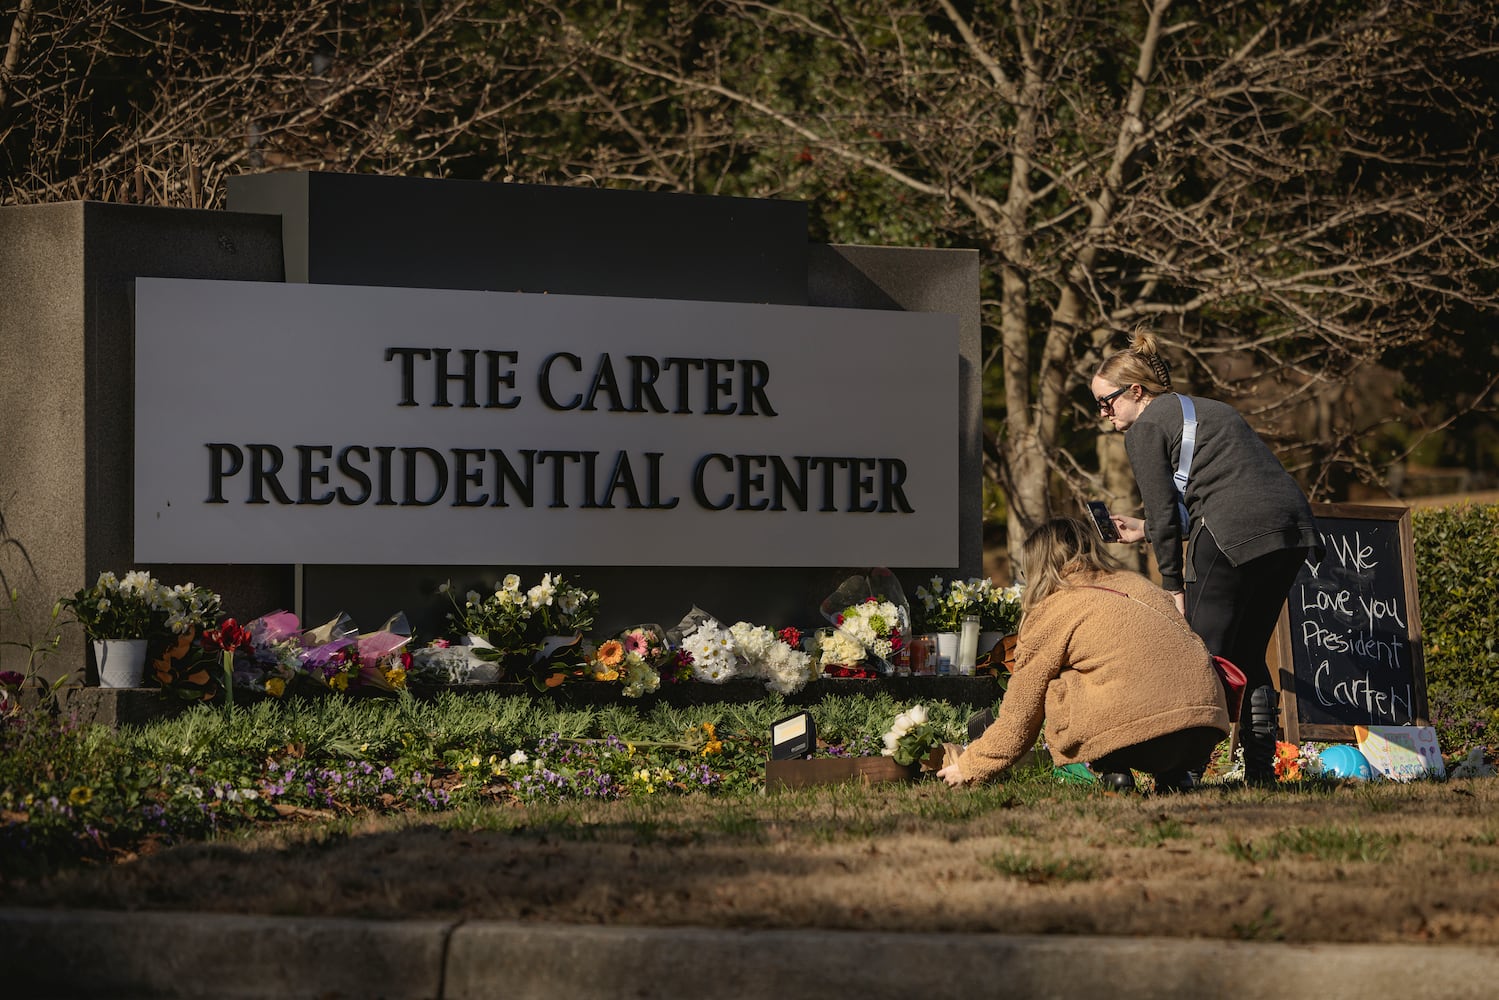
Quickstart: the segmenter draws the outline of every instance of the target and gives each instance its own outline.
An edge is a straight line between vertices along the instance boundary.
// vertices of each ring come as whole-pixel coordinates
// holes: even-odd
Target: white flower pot
[[[94,641],[93,645],[100,678],[100,686],[106,688],[137,688],[143,686],[148,639],[106,639]]]

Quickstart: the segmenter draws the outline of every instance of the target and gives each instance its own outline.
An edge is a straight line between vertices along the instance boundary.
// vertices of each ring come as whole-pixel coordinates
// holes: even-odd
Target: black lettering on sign
[[[1291,590],[1277,639],[1289,708],[1302,738],[1347,739],[1353,726],[1426,725],[1424,670],[1414,572],[1409,509],[1330,504],[1312,505],[1325,551],[1319,561],[1308,558]]]

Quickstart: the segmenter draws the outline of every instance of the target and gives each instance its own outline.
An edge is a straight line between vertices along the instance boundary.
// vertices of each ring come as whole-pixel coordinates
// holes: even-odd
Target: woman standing
[[[1172,388],[1169,369],[1150,333],[1136,332],[1129,348],[1105,359],[1090,383],[1101,413],[1122,433],[1147,517],[1114,517],[1122,542],[1151,541],[1164,587],[1211,651],[1240,667],[1248,680],[1240,730],[1249,782],[1272,783],[1279,702],[1265,656],[1282,606],[1304,559],[1321,546],[1307,497],[1272,452],[1234,408],[1216,400],[1178,395]]]
[[[1188,626],[1167,594],[1140,574],[1123,570],[1104,552],[1093,527],[1073,518],[1057,518],[1042,524],[1025,539],[1021,559],[1026,582],[1015,666],[995,722],[939,775],[953,786],[995,778],[1033,746],[1044,721],[1049,752],[1056,764],[1089,763],[1096,771],[1127,776],[1132,769],[1153,773],[1157,792],[1191,788],[1190,768],[1206,758],[1230,730],[1224,693],[1204,642]]]

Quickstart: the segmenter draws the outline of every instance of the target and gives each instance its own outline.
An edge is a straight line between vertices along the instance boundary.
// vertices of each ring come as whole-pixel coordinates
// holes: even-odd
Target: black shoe
[[[1263,686],[1253,690],[1247,700],[1247,718],[1240,728],[1240,741],[1243,748],[1246,783],[1252,786],[1265,787],[1276,785],[1276,778],[1274,768],[1277,743],[1279,732],[1278,694],[1273,687]]]
[[[1154,790],[1156,794],[1168,794],[1189,792],[1199,787],[1201,781],[1188,770],[1179,770],[1175,771],[1164,772],[1154,775]]]
[[[1136,782],[1131,772],[1111,772],[1100,775],[1100,784],[1106,789],[1118,792],[1133,792],[1136,788]]]

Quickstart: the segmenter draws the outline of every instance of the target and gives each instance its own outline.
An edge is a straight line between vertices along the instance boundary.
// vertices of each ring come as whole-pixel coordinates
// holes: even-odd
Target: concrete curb
[[[8,972],[20,989],[12,996],[43,998],[99,997],[344,998],[441,998],[446,941],[456,922],[400,921],[250,916],[180,912],[115,912],[23,909],[0,909],[0,940],[8,941]]]
[[[988,996],[1149,998],[1165,996],[1278,1000],[1291,996],[1354,997],[1405,995],[1476,999],[1491,996],[1499,973],[1499,951],[1471,946],[1276,944],[1191,939],[876,933],[833,931],[581,926],[500,922],[384,921],[201,914],[0,909],[0,938],[7,944],[7,995],[30,997],[335,998],[424,998],[458,1000],[505,998],[772,997],[782,1000],[846,995],[868,1000]]]

